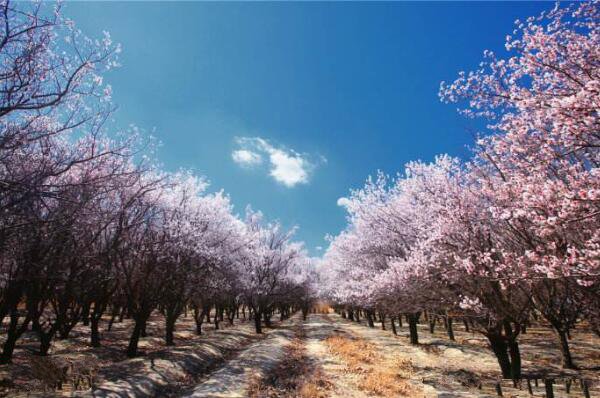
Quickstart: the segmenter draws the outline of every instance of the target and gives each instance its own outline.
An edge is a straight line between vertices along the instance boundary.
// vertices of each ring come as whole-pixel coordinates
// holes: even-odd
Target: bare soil
[[[333,313],[311,315],[303,322],[299,313],[259,335],[254,334],[252,325],[241,319],[231,326],[224,322],[218,332],[213,325],[206,325],[203,336],[196,336],[192,316],[183,317],[176,328],[175,347],[166,347],[163,338],[163,321],[159,314],[154,315],[148,327],[148,337],[142,338],[140,345],[142,356],[128,360],[124,354],[131,325],[130,320],[115,324],[111,332],[103,331],[103,347],[93,348],[88,346],[89,333],[86,327],[77,327],[69,339],[56,341],[48,358],[33,354],[37,347],[35,336],[27,335],[16,352],[14,364],[0,367],[0,387],[4,396],[17,397],[75,396],[80,397],[201,397],[304,398],[439,397],[496,397],[498,387],[505,397],[530,397],[526,383],[514,385],[512,381],[501,381],[498,365],[483,336],[465,331],[463,325],[455,324],[456,341],[449,340],[442,324],[431,335],[427,324],[419,325],[419,346],[409,345],[407,325],[397,329],[398,335],[393,334],[388,320],[383,331],[380,323],[371,329],[363,322],[352,322]],[[545,396],[543,378],[555,378],[554,393],[556,398],[584,397],[580,384],[571,378],[583,378],[588,381],[591,397],[600,397],[600,339],[582,328],[574,331],[570,340],[573,355],[580,370],[561,370],[560,353],[553,331],[541,325],[531,328],[520,338],[524,375],[538,379],[530,382],[534,396]],[[60,391],[48,382],[61,373],[66,365],[69,374]]]

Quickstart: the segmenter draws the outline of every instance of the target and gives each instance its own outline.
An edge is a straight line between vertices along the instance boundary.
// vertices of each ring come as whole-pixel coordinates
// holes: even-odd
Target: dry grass
[[[387,397],[416,397],[423,394],[410,382],[413,371],[412,362],[408,360],[397,358],[390,359],[381,354],[374,345],[361,338],[338,334],[328,337],[325,342],[330,352],[341,358],[348,368],[348,371],[359,376],[358,387],[362,390],[376,396]]]
[[[327,381],[320,368],[315,368],[313,363],[307,355],[304,342],[304,331],[300,326],[296,331],[296,338],[286,347],[283,359],[271,373],[266,377],[262,377],[256,376],[251,379],[248,390],[248,397],[253,398],[324,398],[328,396],[327,392],[331,387],[331,383]]]
[[[348,367],[355,371],[359,371],[364,368],[364,366],[372,363],[376,356],[374,346],[363,339],[353,338],[349,338],[339,334],[335,334],[327,338],[325,342],[331,352],[339,357],[343,358]]]

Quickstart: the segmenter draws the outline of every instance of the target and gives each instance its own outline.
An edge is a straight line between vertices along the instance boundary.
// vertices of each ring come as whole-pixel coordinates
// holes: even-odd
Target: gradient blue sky
[[[506,34],[511,32],[515,18],[523,19],[552,7],[553,3],[496,2],[366,3],[216,3],[168,2],[68,2],[64,10],[88,36],[99,36],[104,29],[111,33],[113,40],[122,44],[121,67],[106,76],[119,108],[114,118],[121,127],[133,123],[158,137],[164,143],[157,155],[167,170],[190,168],[210,178],[212,190],[223,189],[230,194],[238,212],[242,214],[247,203],[287,226],[299,225],[297,238],[305,241],[311,253],[318,256],[318,247],[327,247],[324,237],[327,233],[336,234],[345,225],[345,211],[336,205],[337,199],[363,184],[366,177],[380,169],[390,174],[400,170],[409,159],[431,160],[439,152],[467,158],[466,145],[472,141],[472,123],[455,113],[455,107],[440,103],[436,94],[441,80],[453,80],[459,70],[475,69],[485,48],[501,52]],[[307,182],[288,187],[269,175],[268,150],[301,157],[314,165]],[[268,148],[248,139],[242,143],[262,151],[263,165],[243,168],[232,160],[232,152],[240,148],[235,137],[260,137],[268,141]]]

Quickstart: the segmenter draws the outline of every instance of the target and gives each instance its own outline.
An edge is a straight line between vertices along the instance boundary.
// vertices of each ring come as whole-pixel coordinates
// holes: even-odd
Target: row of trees
[[[102,72],[116,66],[119,50],[106,32],[101,40],[88,39],[71,22],[61,16],[60,8],[40,2],[15,4],[2,0],[0,6],[0,320],[4,339],[0,362],[10,362],[17,341],[27,331],[34,331],[40,342],[39,354],[46,355],[54,338],[67,338],[71,330],[83,320],[91,329],[91,345],[101,345],[100,322],[110,309],[113,318],[123,311],[134,323],[126,354],[136,356],[138,341],[152,312],[159,310],[165,317],[167,344],[172,344],[176,320],[189,308],[195,316],[198,334],[206,314],[214,307],[220,315],[226,310],[231,321],[242,304],[251,310],[257,332],[261,332],[261,319],[268,323],[275,308],[285,315],[301,306],[306,312],[312,298],[314,273],[302,245],[291,241],[293,231],[284,231],[279,224],[266,222],[260,213],[248,210],[245,220],[234,214],[228,197],[221,192],[208,194],[206,181],[188,172],[165,173],[146,156],[151,148],[133,129],[121,135],[107,133],[106,122],[114,109],[110,86],[103,83]]]
[[[507,58],[487,52],[479,70],[461,75],[454,83],[441,85],[441,100],[461,105],[466,116],[484,119],[489,133],[477,140],[472,159],[466,162],[443,155],[432,163],[410,162],[404,173],[393,178],[380,174],[342,201],[348,212],[348,227],[331,241],[322,269],[324,294],[346,311],[362,310],[370,317],[374,311],[395,316],[405,315],[411,330],[411,342],[418,343],[416,324],[423,311],[448,319],[459,316],[488,339],[505,378],[521,377],[519,338],[534,317],[542,317],[555,331],[566,369],[576,367],[569,348],[569,332],[582,320],[600,336],[600,15],[597,2],[558,7],[524,22],[517,21],[514,37],[506,37]]]

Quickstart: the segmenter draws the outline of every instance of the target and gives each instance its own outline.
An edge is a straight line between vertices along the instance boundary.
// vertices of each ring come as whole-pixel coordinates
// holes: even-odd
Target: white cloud
[[[232,151],[232,159],[238,164],[244,167],[250,167],[258,165],[262,163],[262,156],[255,152],[248,150],[243,149],[239,150]]]
[[[323,247],[321,246],[317,246],[314,248],[318,251],[322,251],[323,249]]]
[[[262,162],[261,153],[268,157],[269,161],[269,175],[276,181],[287,187],[293,187],[299,184],[305,184],[309,182],[310,175],[316,167],[317,163],[309,160],[310,156],[305,154],[301,154],[291,149],[280,147],[276,147],[266,140],[259,137],[239,137],[235,140],[241,148],[231,153],[235,162],[241,165],[256,165]],[[326,159],[320,155],[318,163],[325,163]]]
[[[350,204],[351,203],[349,199],[345,197],[342,197],[337,200],[337,205],[341,207],[348,207]]]
[[[305,159],[298,155],[287,153],[281,150],[271,148],[269,151],[270,160],[272,167],[269,174],[277,181],[288,187],[292,187],[298,184],[302,183],[304,184],[308,182],[308,172],[311,166]]]

